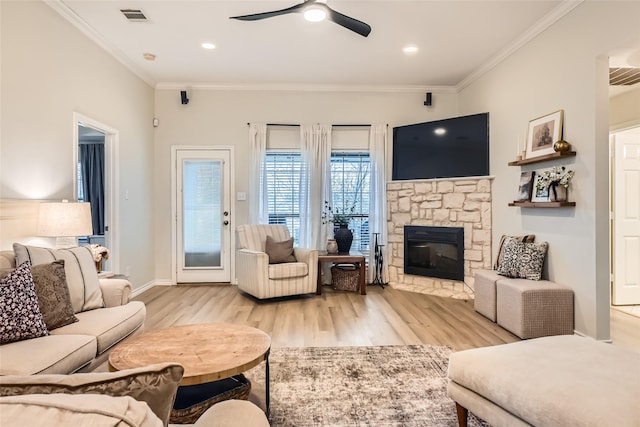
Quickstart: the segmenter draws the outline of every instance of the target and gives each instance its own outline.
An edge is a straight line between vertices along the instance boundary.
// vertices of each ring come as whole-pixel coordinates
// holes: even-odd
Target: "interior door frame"
[[[105,186],[105,223],[108,227],[108,233],[105,234],[105,246],[110,250],[110,254],[108,262],[110,263],[109,270],[116,272],[120,272],[120,252],[119,248],[120,244],[119,229],[119,208],[118,199],[116,196],[119,192],[119,176],[115,166],[118,158],[119,148],[119,132],[118,130],[87,116],[77,112],[73,112],[73,139],[74,143],[73,156],[74,177],[73,182],[73,199],[77,200],[78,189],[77,186],[77,166],[79,155],[79,144],[78,125],[93,128],[105,134],[105,178],[104,182]]]
[[[179,267],[179,261],[177,251],[178,235],[178,222],[177,211],[178,207],[177,192],[178,185],[177,178],[177,155],[179,150],[224,150],[229,151],[229,172],[230,180],[229,184],[230,200],[230,228],[231,228],[229,245],[230,255],[230,283],[235,284],[235,258],[234,254],[235,250],[235,220],[234,216],[236,211],[235,206],[235,173],[234,168],[235,162],[234,158],[235,154],[234,147],[230,145],[209,145],[205,146],[189,145],[171,145],[171,257],[172,261],[171,275],[172,285],[177,285],[177,271]]]

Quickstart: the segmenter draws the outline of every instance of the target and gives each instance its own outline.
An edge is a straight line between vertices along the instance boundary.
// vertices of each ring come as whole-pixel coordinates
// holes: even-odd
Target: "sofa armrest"
[[[299,248],[295,247],[294,250],[294,255],[297,261],[305,263],[309,265],[309,266],[313,266],[317,265],[319,250],[315,249],[303,248]]]
[[[112,307],[124,305],[128,303],[130,299],[132,290],[131,284],[128,280],[124,279],[100,278],[99,282],[105,304],[105,307]]]

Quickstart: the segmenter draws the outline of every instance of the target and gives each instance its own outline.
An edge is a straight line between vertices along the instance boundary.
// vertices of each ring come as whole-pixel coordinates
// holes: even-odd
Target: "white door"
[[[614,211],[613,234],[613,287],[612,304],[617,305],[623,305],[640,304],[640,127],[616,133],[613,137],[614,150],[614,190],[613,207]]]
[[[174,154],[176,171],[175,176],[176,190],[174,211],[176,220],[176,283],[230,282],[231,272],[231,225],[230,196],[231,192],[230,171],[231,150],[214,148],[193,148],[175,147]]]

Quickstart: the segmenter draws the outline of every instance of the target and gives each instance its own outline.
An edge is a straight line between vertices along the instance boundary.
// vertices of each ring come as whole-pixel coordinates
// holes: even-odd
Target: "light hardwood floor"
[[[155,287],[135,298],[147,304],[147,318],[145,328],[149,330],[183,324],[207,322],[226,322],[244,324],[258,328],[270,334],[273,347],[322,346],[354,346],[420,344],[446,345],[456,350],[487,346],[518,341],[517,337],[477,313],[473,309],[473,301],[459,300],[404,291],[391,288],[368,287],[366,296],[350,292],[339,292],[325,286],[322,296],[310,295],[264,301],[257,300],[239,291],[236,286],[220,284],[206,285],[182,285],[170,287]],[[640,318],[612,311],[612,335],[614,343],[640,351]]]

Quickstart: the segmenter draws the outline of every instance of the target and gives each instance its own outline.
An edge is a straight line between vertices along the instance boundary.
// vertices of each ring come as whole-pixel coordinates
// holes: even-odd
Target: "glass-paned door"
[[[177,265],[177,273],[176,278],[178,283],[192,282],[230,282],[230,222],[229,151],[216,149],[178,149],[176,153],[177,179]]]

